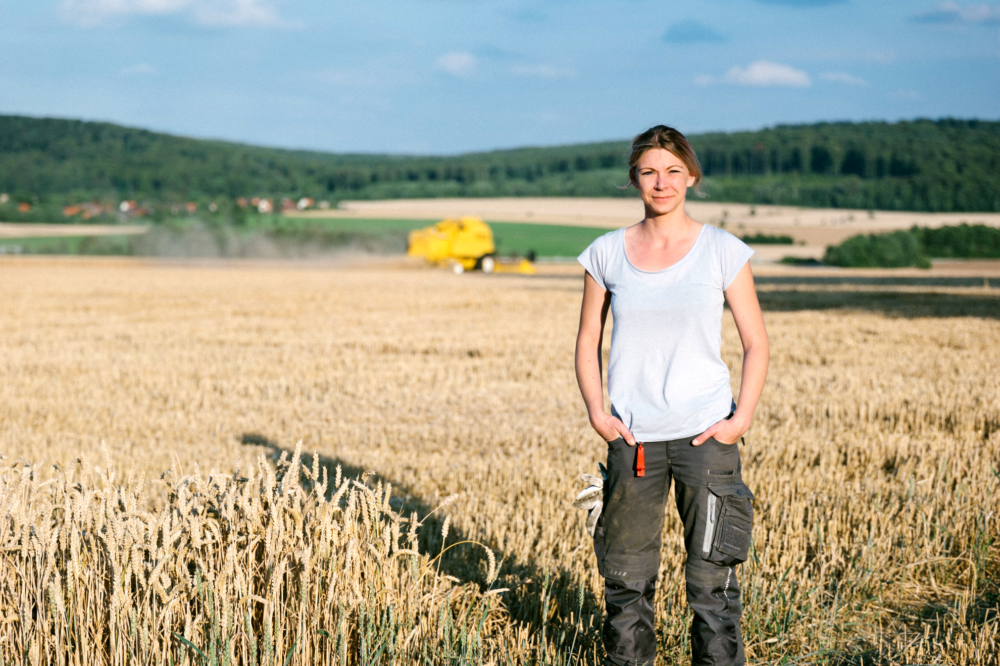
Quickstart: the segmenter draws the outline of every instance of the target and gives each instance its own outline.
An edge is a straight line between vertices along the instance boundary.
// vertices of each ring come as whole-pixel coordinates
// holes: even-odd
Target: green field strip
[[[541,257],[575,257],[597,238],[611,230],[600,228],[528,223],[488,221],[493,231],[498,255],[525,255],[531,250]],[[426,227],[440,220],[345,218],[273,218],[266,221],[270,223],[250,227],[259,230],[289,231],[321,228],[328,231],[375,235],[388,235]]]
[[[269,216],[256,219],[248,218],[246,229],[258,231],[290,231],[320,229],[350,233],[362,233],[376,235],[406,232],[425,227],[440,221],[439,219],[426,219],[422,220],[406,219],[354,218],[308,218]]]
[[[509,254],[526,255],[530,250],[540,257],[576,257],[597,238],[609,232],[610,229],[526,223],[500,222],[490,222],[498,254]]]
[[[132,254],[132,241],[136,235],[127,235],[75,236],[4,238],[0,240],[0,254],[40,254],[63,255],[103,255],[116,256]]]
[[[405,243],[405,237],[410,231],[434,224],[439,220],[344,218],[287,218],[268,216],[249,220],[246,225],[226,228],[238,236],[248,237],[260,234],[290,238],[301,237],[306,241],[313,233],[343,235],[345,239],[363,237],[376,239],[397,238],[393,243]],[[595,239],[610,230],[599,228],[512,222],[489,222],[494,234],[497,254],[503,256],[517,255],[524,256],[531,252],[540,257],[575,257]],[[126,255],[133,254],[134,242],[140,237],[121,235],[101,236],[24,237],[0,239],[0,253]],[[182,233],[193,227],[182,222],[157,226],[162,230]]]

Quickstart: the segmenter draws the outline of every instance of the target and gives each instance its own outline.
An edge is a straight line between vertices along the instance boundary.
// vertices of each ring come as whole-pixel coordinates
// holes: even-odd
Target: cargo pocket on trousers
[[[747,559],[751,542],[753,518],[753,495],[744,483],[740,482],[728,484],[710,485],[708,491],[705,532],[702,551],[703,559],[728,566],[743,562]]]

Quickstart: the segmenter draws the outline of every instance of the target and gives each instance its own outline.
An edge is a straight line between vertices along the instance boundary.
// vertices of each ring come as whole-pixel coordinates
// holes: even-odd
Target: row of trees
[[[0,191],[31,200],[89,198],[173,200],[257,195],[271,197],[309,196],[334,202],[343,199],[453,196],[626,196],[628,142],[617,142],[509,150],[444,157],[334,154],[283,150],[178,137],[104,123],[0,115]],[[754,132],[702,134],[690,137],[706,174],[708,196],[715,201],[927,211],[1000,211],[1000,122],[945,119],[892,123],[830,123],[778,127]]]
[[[824,264],[846,267],[886,268],[912,266],[930,268],[930,258],[1000,259],[1000,229],[983,225],[960,224],[938,228],[913,227],[908,231],[853,236],[839,245],[828,248],[823,259]]]

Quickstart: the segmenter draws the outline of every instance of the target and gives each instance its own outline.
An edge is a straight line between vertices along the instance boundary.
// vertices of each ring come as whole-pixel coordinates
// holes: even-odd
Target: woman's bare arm
[[[622,436],[630,446],[635,446],[635,440],[631,433],[619,419],[606,413],[604,409],[601,352],[601,347],[607,314],[610,304],[611,293],[600,287],[588,272],[585,276],[584,293],[576,349],[575,365],[578,382],[588,413],[592,427],[608,442]]]
[[[739,333],[744,352],[740,389],[735,412],[730,419],[719,421],[693,440],[693,445],[699,445],[710,437],[727,444],[734,444],[749,429],[754,412],[763,390],[769,361],[769,344],[761,310],[754,286],[752,273],[748,262],[740,271],[725,293]]]

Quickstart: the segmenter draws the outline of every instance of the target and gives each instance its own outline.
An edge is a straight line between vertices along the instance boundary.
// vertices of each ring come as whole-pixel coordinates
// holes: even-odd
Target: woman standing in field
[[[768,340],[749,265],[752,250],[732,234],[689,218],[684,209],[687,189],[700,183],[702,175],[693,149],[681,133],[661,124],[637,136],[632,142],[629,177],[644,203],[645,217],[638,224],[603,235],[578,257],[586,273],[576,356],[577,377],[593,428],[607,441],[607,476],[603,491],[603,511],[595,526],[594,545],[600,573],[605,579],[606,618],[603,633],[608,665],[653,664],[656,652],[654,602],[660,559],[661,534],[670,483],[675,482],[675,503],[684,526],[687,600],[694,612],[691,637],[693,664],[741,665],[745,663],[740,623],[742,609],[734,567],[749,555],[753,497],[742,480],[738,442],[749,427],[764,384],[769,357]],[[745,351],[738,404],[734,405],[728,368],[721,358],[721,323],[724,301],[728,301]],[[601,371],[601,340],[609,307],[614,319],[608,373],[611,414],[605,413]]]

